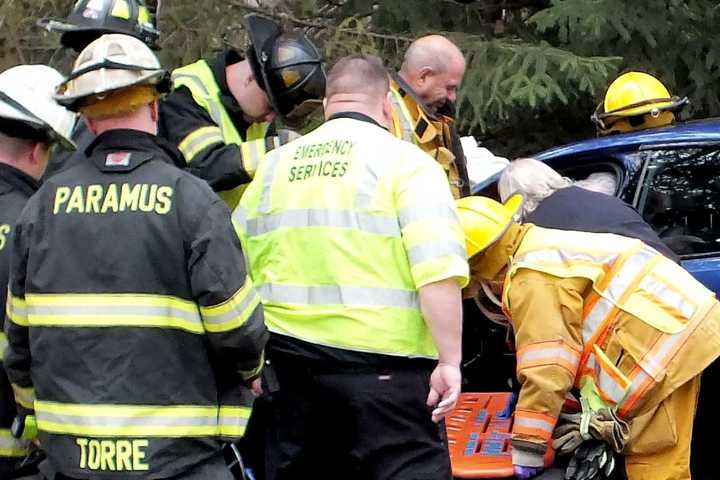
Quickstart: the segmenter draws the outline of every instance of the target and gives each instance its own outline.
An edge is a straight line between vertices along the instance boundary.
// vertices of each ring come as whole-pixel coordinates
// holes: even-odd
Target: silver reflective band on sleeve
[[[543,430],[547,432],[552,432],[554,427],[550,422],[543,420],[535,418],[531,418],[523,416],[517,416],[514,420],[514,424],[520,427],[536,429]]]
[[[416,265],[426,261],[449,256],[457,256],[466,261],[467,254],[465,246],[459,244],[449,240],[442,240],[433,242],[420,244],[413,247],[408,251],[408,255],[411,265]]]
[[[440,219],[454,221],[459,221],[458,217],[451,205],[427,204],[429,205],[418,205],[401,209],[399,213],[400,224],[403,229],[410,224],[415,222],[432,219]]]
[[[284,285],[280,284],[263,284],[257,287],[264,301],[292,304],[309,305],[332,305],[379,306],[408,309],[419,309],[419,301],[415,291],[397,289],[333,285],[317,286]]]
[[[369,233],[394,237],[400,237],[400,230],[396,219],[392,217],[381,217],[351,210],[311,209],[296,209],[283,211],[273,214],[250,219],[245,222],[248,235],[255,236],[265,234],[283,228],[322,227],[347,228]]]
[[[203,312],[203,319],[206,325],[221,325],[230,322],[239,318],[243,319],[239,326],[244,323],[245,320],[250,317],[253,312],[246,312],[246,310],[254,304],[256,308],[260,301],[258,293],[253,289],[246,294],[239,304],[235,305],[224,313],[218,314],[210,314]]]
[[[232,218],[241,229],[245,232],[247,232],[247,212],[242,206],[237,206],[232,214]]]

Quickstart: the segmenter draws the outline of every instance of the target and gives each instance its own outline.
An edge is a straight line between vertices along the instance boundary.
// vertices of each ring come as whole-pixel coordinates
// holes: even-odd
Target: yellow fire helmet
[[[457,200],[456,204],[461,224],[465,234],[468,259],[483,251],[500,239],[512,222],[517,221],[524,199],[521,194],[517,193],[510,196],[504,204],[487,197],[479,196],[464,197]]]
[[[689,102],[687,97],[681,98],[676,96],[672,96],[662,82],[647,73],[632,71],[621,75],[611,83],[606,93],[604,102],[599,105],[591,118],[598,128],[599,134],[606,135],[669,125],[674,121],[674,113]]]

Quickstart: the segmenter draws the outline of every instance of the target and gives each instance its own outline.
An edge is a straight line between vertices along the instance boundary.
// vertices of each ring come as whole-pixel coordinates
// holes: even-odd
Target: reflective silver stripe
[[[369,233],[396,237],[400,237],[400,230],[396,219],[391,217],[383,217],[350,210],[308,209],[296,209],[283,211],[273,214],[245,220],[245,226],[248,236],[259,236],[283,228],[323,227],[342,228],[352,229]]]
[[[551,348],[535,349],[529,350],[522,353],[518,356],[517,365],[519,369],[523,368],[523,364],[534,362],[540,360],[546,360],[550,363],[560,358],[577,368],[580,360],[580,355],[575,353],[575,355],[566,349],[557,347],[549,347]]]
[[[640,283],[639,288],[657,297],[680,312],[688,320],[694,315],[697,310],[696,306],[681,295],[664,284],[648,275]]]
[[[650,380],[655,381],[645,372],[640,368],[636,373],[628,390],[629,392],[627,396],[616,406],[622,417],[628,412],[623,410],[631,410],[640,398],[635,398],[634,395],[644,384]]]
[[[205,131],[200,133],[188,143],[182,146],[182,148],[178,147],[190,161],[198,152],[203,150],[209,146],[218,143],[222,143],[224,140],[220,127],[203,127]]]
[[[614,304],[610,300],[600,297],[586,317],[583,323],[582,333],[584,345],[585,344],[589,343],[591,339],[603,324],[606,318],[614,308]]]
[[[544,420],[517,415],[515,416],[514,423],[515,425],[520,427],[537,429],[545,431],[551,434],[553,431],[554,426],[551,422]]]
[[[417,245],[409,249],[408,253],[408,257],[412,266],[431,260],[448,256],[457,256],[466,261],[467,255],[465,246],[459,244],[448,240],[441,240]]]
[[[280,159],[279,155],[275,154],[272,152],[265,157],[265,162],[266,168],[264,174],[261,196],[258,206],[258,212],[261,214],[266,214],[270,212],[271,208],[271,191],[275,173]]]
[[[402,101],[397,98],[396,92],[391,92],[391,102],[394,109],[396,110],[398,118],[400,121],[402,133],[402,140],[409,142],[414,142],[414,130],[411,123],[407,118],[402,107],[399,102]]]
[[[120,305],[116,304],[100,305],[44,305],[30,304],[28,308],[30,315],[43,316],[102,316],[106,317],[139,316],[168,317],[180,318],[187,321],[201,325],[201,320],[198,313],[176,308],[170,305],[159,306],[143,305]]]
[[[537,250],[528,252],[516,258],[516,262],[522,262],[552,264],[556,264],[560,266],[576,262],[589,262],[604,265],[610,267],[614,264],[618,257],[618,254],[609,254],[605,256],[595,256],[581,252],[557,250]]]
[[[408,225],[415,222],[432,219],[439,219],[455,221],[459,221],[456,213],[450,205],[426,204],[428,205],[419,205],[404,208],[399,211],[399,216],[400,224],[403,229]]]
[[[26,453],[25,450],[29,447],[30,441],[20,440],[13,437],[9,429],[0,429],[0,457],[15,457],[22,456]]]
[[[637,279],[639,275],[650,261],[658,257],[659,254],[653,250],[642,249],[629,257],[621,267],[617,274],[613,276],[606,290],[609,298],[614,302],[619,305],[620,300],[629,288]]]
[[[259,300],[257,292],[252,288],[245,294],[245,298],[239,303],[226,312],[221,314],[209,314],[204,311],[203,314],[203,319],[206,324],[213,325],[220,325],[237,319],[243,316],[243,314],[248,307],[250,307],[253,302],[257,302]],[[246,318],[249,318],[253,312],[247,312]],[[257,311],[256,307],[253,311]]]
[[[609,397],[611,401],[617,404],[623,399],[628,390],[624,388],[618,383],[601,367],[596,369],[598,384],[598,388]]]
[[[159,415],[117,416],[101,415],[103,416],[62,414],[40,410],[36,410],[36,415],[39,422],[49,422],[57,424],[74,425],[86,427],[102,428],[107,427],[129,427],[136,426],[143,427],[147,426],[166,427],[182,427],[187,426],[194,427],[199,426],[212,427],[217,425],[217,416],[181,416]]]
[[[292,304],[309,305],[329,305],[380,306],[410,309],[420,309],[416,291],[387,288],[363,287],[334,285],[320,286],[310,286],[271,284],[263,284],[257,287],[264,301]]]
[[[355,204],[356,208],[366,210],[370,208],[372,200],[375,196],[380,179],[383,177],[383,172],[386,168],[387,162],[379,162],[375,159],[366,159],[365,170],[358,183]]]
[[[243,230],[241,231],[247,232],[247,212],[242,206],[237,206],[234,210],[232,214],[232,218],[235,223]]]
[[[255,172],[259,164],[261,157],[258,151],[258,145],[256,142],[262,141],[264,144],[264,140],[253,140],[245,142],[241,145],[241,152],[244,156],[245,152],[249,155],[249,159],[242,158],[242,164],[246,171],[251,172]],[[248,165],[247,159],[248,160],[251,162]]]
[[[224,125],[221,108],[215,99],[211,98],[209,93],[202,81],[199,77],[185,73],[173,73],[172,76],[173,84],[177,79],[184,78],[188,80],[201,92],[205,95],[210,111],[208,112],[213,120],[222,131]]]

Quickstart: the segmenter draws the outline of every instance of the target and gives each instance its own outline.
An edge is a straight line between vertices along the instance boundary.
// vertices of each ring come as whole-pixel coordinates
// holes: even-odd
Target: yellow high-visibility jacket
[[[513,432],[514,459],[527,466],[527,454],[542,455],[551,436],[568,391],[586,375],[594,379],[604,400],[629,421],[652,410],[674,391],[701,373],[720,353],[720,310],[714,294],[678,265],[639,241],[615,235],[551,230],[530,225],[512,229],[484,256],[511,262],[505,280],[502,305],[515,331],[518,362],[517,373],[522,386],[517,407]]]

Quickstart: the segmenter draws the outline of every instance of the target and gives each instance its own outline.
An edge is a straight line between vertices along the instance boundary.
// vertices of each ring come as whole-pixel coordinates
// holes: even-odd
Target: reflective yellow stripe
[[[130,293],[132,294],[28,294],[26,298],[29,324],[33,326],[102,327],[115,327],[120,326],[139,327],[175,328],[194,333],[204,333],[197,305],[191,301],[169,296]]]
[[[28,453],[29,441],[25,441],[14,438],[10,430],[8,429],[0,429],[0,457],[23,457]]]
[[[35,406],[35,412],[37,417],[39,430],[57,434],[126,437],[138,436],[153,437],[175,437],[216,436],[220,434],[221,428],[219,419],[221,410],[216,406],[186,406],[113,405],[67,404],[37,400]],[[247,415],[241,416],[233,409],[242,407],[228,407],[227,421],[229,426],[231,419],[235,421],[232,428],[236,430],[247,424],[248,411]]]
[[[266,283],[257,287],[265,303],[273,303],[307,305],[375,306],[419,310],[419,303],[416,291],[391,288],[327,285],[308,286]]]
[[[111,11],[111,16],[125,20],[129,20],[130,16],[130,9],[128,4],[126,0],[115,0],[115,3]]]
[[[251,411],[251,409],[246,407],[239,407],[221,406],[219,410],[219,433],[221,436],[232,437],[240,437],[244,435]]]
[[[265,154],[265,142],[264,138],[259,140],[255,140],[243,142],[240,146],[241,152],[241,159],[244,170],[252,177],[253,177],[260,161]]]
[[[35,400],[35,393],[33,387],[22,387],[13,383],[11,384],[14,394],[16,403],[27,409],[33,409]]]
[[[14,323],[21,326],[29,326],[27,315],[26,303],[24,299],[13,295],[8,292],[9,294],[7,298],[6,312],[9,319]]]
[[[178,146],[178,148],[183,154],[187,162],[190,163],[195,156],[200,152],[211,145],[218,143],[223,143],[224,139],[220,128],[216,126],[208,126],[197,129],[189,134],[182,140]]]
[[[2,362],[5,354],[5,352],[8,346],[8,342],[6,334],[0,331],[0,362]]]
[[[206,332],[214,333],[223,332],[235,329],[241,327],[253,313],[260,302],[260,296],[255,290],[249,276],[247,276],[244,285],[229,299],[222,303],[214,306],[204,307],[200,307],[201,313]]]

